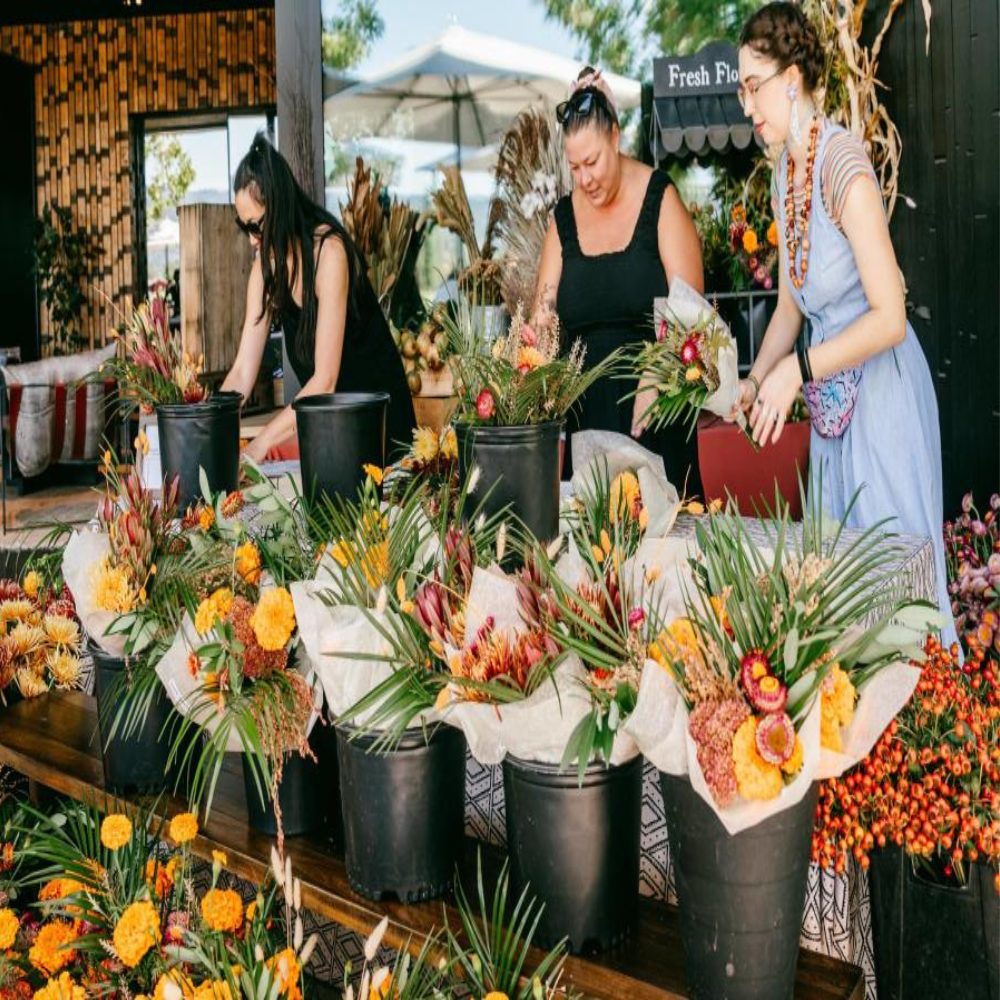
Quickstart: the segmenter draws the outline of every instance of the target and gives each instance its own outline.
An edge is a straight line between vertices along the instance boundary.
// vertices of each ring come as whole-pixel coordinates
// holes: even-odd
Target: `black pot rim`
[[[365,409],[390,402],[392,396],[387,392],[335,392],[333,393],[314,394],[296,399],[292,402],[292,407],[295,412],[332,412]]]
[[[620,764],[606,764],[601,761],[592,761],[585,770],[582,785],[579,779],[579,773],[576,763],[566,767],[555,764],[524,759],[508,753],[502,763],[520,774],[524,780],[534,783],[554,786],[583,787],[597,785],[613,780],[619,775],[643,766],[643,758],[640,754]]]
[[[552,420],[533,424],[517,425],[502,425],[480,424],[458,420],[454,425],[456,434],[460,436],[488,437],[514,443],[560,434],[565,425],[565,420]]]
[[[406,730],[393,749],[379,752],[378,756],[391,756],[395,753],[423,749],[438,741],[442,732],[451,731],[461,735],[461,731],[443,723],[437,723],[430,727],[412,727]],[[358,735],[359,727],[348,724],[334,723],[334,729],[350,744],[366,752],[382,735],[373,733]],[[425,738],[425,734],[429,730],[429,738]]]
[[[199,417],[208,411],[229,413],[242,407],[243,399],[241,392],[227,391],[215,393],[207,399],[198,402],[190,403],[157,404],[155,408],[156,413],[175,418]]]

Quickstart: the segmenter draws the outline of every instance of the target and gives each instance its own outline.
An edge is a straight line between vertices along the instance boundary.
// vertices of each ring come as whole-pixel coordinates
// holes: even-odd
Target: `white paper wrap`
[[[644,448],[627,435],[609,431],[582,431],[573,434],[571,440],[574,474],[571,482],[574,495],[581,498],[594,493],[596,484],[606,472],[610,481],[621,473],[631,471],[638,479],[643,503],[650,517],[645,533],[650,536],[665,536],[672,527],[680,507],[680,500],[677,490],[668,480],[662,457]]]
[[[125,634],[108,636],[104,633],[117,616],[113,613],[97,608],[94,603],[93,575],[104,558],[110,554],[109,540],[106,534],[98,530],[84,528],[73,533],[63,553],[62,570],[64,579],[74,597],[78,616],[88,637],[110,655],[123,657],[126,638]]]
[[[738,353],[736,344],[727,325],[708,301],[680,278],[674,277],[670,283],[669,296],[654,298],[654,324],[658,330],[661,320],[679,323],[686,327],[694,327],[707,322],[724,331],[729,338],[729,345],[720,349],[716,361],[720,380],[719,387],[708,397],[702,408],[725,419],[732,413],[739,397]],[[736,420],[741,427],[746,423],[745,415],[739,410]]]
[[[185,615],[171,645],[156,666],[157,674],[175,708],[182,716],[191,717],[203,728],[214,734],[218,724],[216,712],[196,695],[202,683],[191,672],[188,666],[189,653],[207,641],[205,637],[199,637],[189,616]],[[243,745],[236,730],[229,730],[226,752],[243,752]],[[310,685],[315,687],[312,671],[297,657],[290,668],[302,674]],[[307,725],[306,736],[310,733],[318,717],[320,705],[317,697],[314,701],[314,710]]]

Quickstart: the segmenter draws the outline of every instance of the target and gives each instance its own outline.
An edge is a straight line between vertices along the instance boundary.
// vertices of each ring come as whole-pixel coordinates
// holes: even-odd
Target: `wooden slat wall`
[[[889,89],[884,100],[903,138],[900,190],[917,202],[914,210],[898,202],[892,224],[893,241],[915,311],[909,316],[926,352],[937,392],[941,422],[945,515],[956,515],[963,492],[973,489],[981,511],[1000,486],[1000,141],[1000,10],[996,0],[948,0],[933,3],[930,54],[925,55],[925,25],[920,2],[905,3],[887,37],[879,74]],[[880,23],[887,0],[878,0],[871,21]]]
[[[52,200],[72,208],[76,224],[93,232],[101,252],[93,267],[93,289],[83,317],[83,331],[93,347],[105,343],[119,311],[131,305],[133,277],[132,189],[129,138],[129,114],[235,109],[275,104],[274,39],[274,10],[264,9],[114,20],[104,19],[57,25],[0,26],[0,50],[33,65],[37,71],[35,107],[37,208]]]

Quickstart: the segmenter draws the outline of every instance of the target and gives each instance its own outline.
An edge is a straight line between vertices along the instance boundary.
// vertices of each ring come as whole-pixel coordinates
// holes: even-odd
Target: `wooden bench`
[[[96,730],[96,707],[92,696],[75,693],[55,693],[0,709],[0,764],[7,765],[37,784],[81,801],[104,803],[103,773]],[[642,897],[637,933],[626,947],[604,955],[570,957],[566,962],[565,980],[594,1000],[678,1000],[687,996],[677,908]],[[302,882],[304,907],[364,936],[386,915],[390,918],[385,944],[417,950],[428,932],[443,925],[443,909],[453,927],[458,926],[458,915],[451,902],[436,901],[411,905],[388,901],[370,902],[349,887],[342,859],[324,839],[304,837],[285,841],[295,872]],[[195,854],[210,861],[212,849],[226,851],[230,871],[256,884],[266,879],[272,841],[251,831],[247,825],[241,766],[235,761],[226,763],[209,820],[194,845]],[[864,1000],[864,978],[858,967],[802,949],[798,965],[795,997],[807,1000]],[[470,840],[462,868],[466,887],[474,886],[477,842]],[[177,799],[163,803],[167,816],[187,808]],[[501,852],[486,848],[493,869]]]

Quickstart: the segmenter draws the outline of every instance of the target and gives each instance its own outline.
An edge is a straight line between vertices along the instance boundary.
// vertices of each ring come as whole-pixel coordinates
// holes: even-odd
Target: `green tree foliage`
[[[322,39],[322,56],[324,65],[336,70],[346,70],[360,62],[367,56],[374,42],[380,38],[384,30],[384,23],[377,9],[377,0],[339,0],[336,14],[324,24]]]
[[[146,191],[147,197],[147,218],[149,222],[156,223],[163,219],[169,210],[175,209],[184,197],[196,176],[192,162],[175,135],[153,133],[147,136],[145,145],[147,161],[153,168],[147,171]]]

